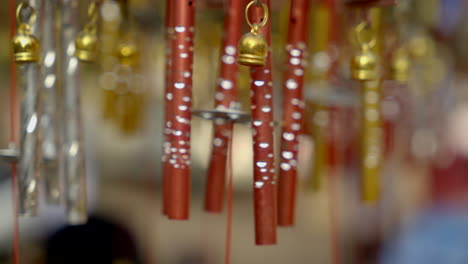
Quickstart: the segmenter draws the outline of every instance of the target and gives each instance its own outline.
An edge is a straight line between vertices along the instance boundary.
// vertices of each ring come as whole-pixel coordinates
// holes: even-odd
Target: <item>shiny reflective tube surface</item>
[[[43,53],[42,58],[42,71],[41,78],[43,88],[41,92],[42,106],[41,126],[42,134],[41,151],[42,155],[42,164],[41,169],[45,186],[45,199],[50,204],[58,204],[62,201],[63,187],[63,161],[61,157],[60,140],[60,110],[58,97],[59,93],[58,84],[59,86],[59,76],[57,58],[57,49],[58,47],[56,39],[59,30],[56,26],[57,0],[49,0],[44,2],[43,15],[44,17],[42,25],[42,41],[41,45]]]
[[[61,14],[62,22],[61,39],[62,43],[61,52],[62,59],[61,75],[63,79],[63,97],[64,111],[63,148],[65,163],[66,201],[67,215],[69,224],[84,224],[87,220],[87,202],[86,179],[84,161],[84,153],[81,135],[80,93],[79,78],[79,60],[74,56],[75,48],[75,39],[78,32],[78,10],[79,1],[75,0],[62,0],[61,4],[62,16]]]

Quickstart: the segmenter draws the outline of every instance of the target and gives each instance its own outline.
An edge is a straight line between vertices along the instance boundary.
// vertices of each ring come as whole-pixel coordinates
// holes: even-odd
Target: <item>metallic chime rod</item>
[[[379,180],[382,155],[382,133],[380,109],[380,94],[381,80],[370,80],[362,82],[362,97],[361,128],[361,134],[362,138],[361,153],[362,195],[363,202],[374,202],[378,200],[380,195],[380,187]]]
[[[59,71],[57,57],[57,51],[59,47],[57,40],[59,30],[56,26],[58,8],[58,4],[57,0],[44,0],[42,32],[42,38],[41,45],[43,53],[42,64],[41,80],[43,87],[41,95],[42,103],[41,127],[42,133],[41,151],[42,155],[42,173],[45,186],[45,197],[47,202],[51,204],[58,204],[62,201],[63,187],[63,163],[61,146],[60,123],[59,90]]]
[[[292,0],[290,9],[289,28],[286,50],[287,54],[287,68],[285,74],[283,90],[283,114],[281,150],[281,157],[278,192],[278,224],[281,226],[290,226],[294,224],[296,194],[297,172],[297,166],[299,142],[299,136],[302,130],[304,110],[304,100],[303,89],[305,69],[305,55],[307,51],[307,46],[309,3],[309,0]]]
[[[40,2],[23,2],[18,6],[17,13],[17,17],[19,24],[18,33],[13,41],[13,47],[16,62],[19,63],[21,87],[23,91],[23,98],[21,102],[21,119],[20,128],[21,132],[20,143],[19,176],[19,212],[21,215],[34,216],[38,214],[38,188],[39,184],[38,163],[37,149],[38,141],[38,124],[40,117],[38,110],[39,102],[39,69],[38,65],[39,53],[39,41],[35,36],[39,33],[38,20],[39,12],[35,11],[40,7]]]
[[[329,93],[330,79],[336,69],[336,64],[331,57],[333,45],[336,44],[336,4],[335,0],[323,0],[318,2],[313,8],[313,14],[314,18],[312,34],[313,41],[314,56],[318,56],[319,52],[326,52],[330,62],[328,66],[322,69],[314,62],[313,68],[317,70],[314,74],[318,84],[314,89],[323,97]],[[311,186],[314,191],[319,191],[322,185],[323,177],[327,170],[328,165],[332,166],[330,157],[333,152],[336,152],[336,140],[331,132],[333,126],[336,122],[335,118],[337,110],[323,102],[319,101],[313,105],[312,134],[314,141],[314,156],[313,167],[311,171]]]
[[[168,100],[172,101],[171,108],[172,120],[170,120],[170,154],[168,159],[169,165],[166,177],[169,177],[169,192],[168,197],[169,201],[167,213],[169,219],[180,220],[185,220],[189,218],[190,200],[191,167],[190,146],[192,94],[193,57],[195,24],[195,0],[173,0],[173,7],[172,11],[173,27],[174,32],[172,44],[172,52],[171,61],[173,70],[171,74],[170,83],[172,91],[166,94]]]
[[[238,77],[237,50],[237,44],[241,36],[242,19],[246,0],[229,0],[225,17],[224,30],[224,37],[221,49],[221,67],[215,97],[216,110],[236,109],[237,101],[237,81]],[[214,134],[212,150],[207,179],[205,195],[205,211],[219,213],[223,210],[226,179],[226,165],[229,142],[230,142],[233,130],[233,123],[224,119],[215,119],[214,124]]]
[[[375,53],[376,41],[376,34],[369,22],[365,21],[356,26],[355,31],[355,35],[359,50],[353,58],[351,62],[351,78],[360,82],[362,106],[361,111],[361,159],[360,163],[361,175],[361,188],[362,200],[366,202],[376,202],[379,198],[380,186],[379,182],[380,178],[380,168],[382,156],[382,133],[381,124],[380,101],[381,94],[380,89],[381,84],[379,71],[377,66],[378,58]]]
[[[163,154],[162,160],[163,164],[163,172],[162,176],[163,186],[163,213],[167,215],[170,202],[169,198],[170,184],[170,174],[169,176],[170,166],[169,159],[171,152],[171,132],[172,118],[173,98],[168,94],[172,94],[173,86],[171,80],[173,68],[173,64],[171,60],[173,51],[172,48],[173,37],[175,32],[173,26],[174,0],[167,0],[166,5],[166,28],[165,32],[166,44],[166,57],[165,80],[165,112]]]
[[[86,179],[84,159],[84,153],[82,137],[79,74],[78,59],[74,56],[75,50],[75,41],[78,31],[79,0],[61,0],[61,47],[60,51],[61,67],[61,73],[63,89],[63,108],[64,114],[63,141],[63,147],[65,171],[67,216],[70,224],[81,224],[87,222],[87,202]]]

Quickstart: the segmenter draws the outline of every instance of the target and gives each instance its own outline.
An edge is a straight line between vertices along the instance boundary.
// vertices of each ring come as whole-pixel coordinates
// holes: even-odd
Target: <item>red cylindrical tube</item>
[[[181,220],[185,220],[189,218],[190,201],[190,188],[191,170],[190,147],[192,92],[193,54],[195,15],[195,0],[172,0],[173,8],[173,21],[174,33],[172,43],[172,57],[171,55],[172,68],[171,79],[170,83],[172,91],[165,96],[172,102],[170,131],[170,151],[168,163],[169,191],[168,197],[169,201],[167,212],[169,219]]]
[[[276,244],[277,237],[276,192],[275,173],[274,150],[274,138],[273,95],[271,50],[269,50],[266,65],[262,67],[251,68],[251,105],[253,136],[254,168],[254,200],[255,222],[256,245],[269,245]],[[264,17],[263,9],[259,7],[253,7],[253,11],[250,16],[250,21],[259,24]],[[269,21],[260,31],[261,35],[266,39],[269,46],[271,43],[271,25]],[[270,8],[270,0],[263,0],[264,3]]]
[[[172,65],[171,59],[172,53],[172,38],[174,33],[173,22],[173,5],[174,1],[170,0],[167,0],[166,7],[166,29],[165,33],[166,41],[165,53],[166,57],[165,80],[165,116],[164,131],[163,154],[162,158],[163,164],[163,172],[162,176],[163,190],[163,213],[167,215],[170,201],[169,200],[170,182],[169,169],[170,165],[169,162],[169,158],[171,146],[170,136],[171,136],[172,115],[171,111],[173,107],[172,106],[172,101],[168,95],[172,93],[172,88],[173,84],[171,83]]]
[[[245,0],[228,0],[228,6],[227,13],[225,17],[224,32],[224,37],[221,49],[221,65],[215,98],[216,109],[222,110],[232,108],[236,105],[237,93],[238,64],[236,63],[237,57],[237,44],[241,36],[242,21],[245,4]],[[225,119],[215,120],[214,127],[214,134],[211,158],[207,178],[205,194],[205,211],[217,213],[222,211],[224,203],[226,163],[227,157],[227,151],[231,137],[233,126],[231,122],[225,123]]]
[[[294,225],[297,173],[298,145],[298,139],[302,129],[304,110],[304,102],[303,89],[305,66],[305,62],[304,58],[307,51],[306,45],[308,32],[308,24],[309,4],[309,0],[292,0],[290,12],[288,40],[286,48],[287,54],[287,69],[285,73],[285,83],[283,89],[283,105],[281,158],[278,193],[278,224],[281,226],[289,226]]]

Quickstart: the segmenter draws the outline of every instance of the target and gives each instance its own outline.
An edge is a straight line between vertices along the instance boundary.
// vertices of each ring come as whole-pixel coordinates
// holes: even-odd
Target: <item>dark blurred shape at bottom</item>
[[[133,238],[130,233],[124,228],[108,221],[94,217],[89,219],[88,223],[84,225],[64,227],[51,236],[47,242],[47,264],[105,264],[141,264]]]

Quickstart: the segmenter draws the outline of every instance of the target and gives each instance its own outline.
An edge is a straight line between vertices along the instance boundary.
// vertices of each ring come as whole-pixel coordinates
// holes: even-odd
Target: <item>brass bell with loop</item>
[[[260,35],[259,30],[267,24],[268,18],[268,8],[266,4],[262,2],[262,6],[264,10],[264,17],[261,24],[251,24],[248,18],[248,11],[251,6],[256,2],[254,0],[247,5],[246,10],[246,19],[249,26],[251,27],[251,31],[247,33],[240,39],[238,47],[238,63],[245,66],[256,67],[260,67],[265,66],[268,53],[268,44],[264,37]]]
[[[27,4],[23,2],[18,7],[16,11],[16,15],[19,25],[17,33],[14,37],[12,41],[12,46],[15,62],[20,63],[26,63],[37,62],[39,59],[39,41],[35,36],[31,34],[31,25],[35,23],[36,19],[36,14],[34,8]],[[28,18],[23,19],[22,11],[28,11],[28,9],[30,13]]]
[[[408,82],[409,77],[410,65],[410,61],[407,49],[405,47],[401,47],[395,51],[392,57],[391,64],[391,79],[397,81],[401,83],[405,83]]]
[[[90,20],[83,30],[79,33],[75,41],[75,55],[80,61],[87,62],[94,62],[98,55],[98,47],[97,28],[96,30],[98,16],[97,9],[97,5],[94,1],[90,6],[88,10],[88,15]]]
[[[376,43],[374,36],[369,41],[363,42],[362,37],[366,24],[362,23],[356,28],[357,40],[358,44],[360,45],[360,49],[358,53],[352,57],[351,62],[351,79],[362,81],[375,80],[378,78],[378,70],[377,65],[378,59],[376,55],[372,50]]]

